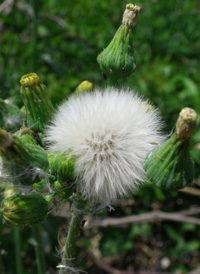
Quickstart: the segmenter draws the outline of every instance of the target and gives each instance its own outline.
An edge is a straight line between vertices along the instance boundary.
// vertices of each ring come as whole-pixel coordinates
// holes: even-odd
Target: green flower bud
[[[73,158],[67,158],[67,157],[64,153],[61,153],[57,154],[52,154],[48,155],[49,162],[51,171],[51,174],[55,175],[60,183],[64,183],[73,182],[75,181],[74,171],[75,163],[75,159]]]
[[[90,91],[92,91],[93,87],[93,84],[91,82],[87,81],[82,81],[84,82],[81,82],[75,90],[75,94],[78,95],[78,94]]]
[[[122,23],[113,38],[109,45],[99,54],[97,60],[103,73],[107,76],[114,80],[116,80],[128,76],[132,74],[136,67],[133,44],[133,28],[136,24],[140,7],[132,4],[128,4],[124,13]]]
[[[66,200],[67,198],[68,200],[69,196],[70,198],[73,192],[73,188],[70,186],[69,186],[65,183],[61,183],[58,181],[57,180],[54,184],[55,194],[59,197]]]
[[[48,212],[48,203],[42,195],[35,193],[32,194],[24,195],[19,194],[15,194],[7,198],[3,201],[2,208],[2,214],[3,222],[8,225],[13,226],[23,227],[25,226],[37,224],[43,222],[47,216]]]
[[[0,148],[1,154],[3,161],[3,166],[9,173],[11,175],[22,184],[31,184],[36,181],[41,180],[40,176],[41,174],[37,171],[37,167],[42,170],[46,170],[49,164],[46,152],[43,148],[37,145],[31,144],[24,144],[20,139],[15,136],[12,136],[4,130],[0,129]],[[35,167],[37,172],[33,175]]]
[[[157,186],[165,189],[170,191],[174,191],[183,188],[192,182],[194,174],[194,168],[193,163],[190,157],[189,148],[190,143],[189,139],[193,134],[196,127],[196,121],[197,117],[196,112],[192,109],[187,108],[182,110],[179,115],[176,125],[176,130],[169,140],[167,140],[164,144],[154,151],[149,154],[146,159],[144,167],[147,173],[147,179],[150,180],[145,183],[148,185],[154,184]],[[187,113],[189,115],[184,115]]]
[[[10,104],[8,100],[4,100],[0,98],[0,127],[2,127],[6,130],[12,131],[17,129],[20,128],[22,121],[22,115],[20,110],[15,106],[11,104]]]
[[[53,108],[50,98],[48,94],[45,89],[45,86],[41,81],[39,77],[36,73],[30,73],[23,76],[20,81],[21,85],[21,93],[23,97],[24,103],[26,109],[27,123],[28,127],[35,131],[43,131],[44,128],[47,122],[49,121]]]

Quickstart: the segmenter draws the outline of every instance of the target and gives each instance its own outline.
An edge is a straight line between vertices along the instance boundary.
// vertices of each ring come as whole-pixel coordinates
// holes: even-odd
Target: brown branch
[[[195,270],[188,273],[189,274],[200,274],[200,267]]]
[[[108,226],[127,226],[127,225],[135,223],[135,224],[140,223],[146,222],[153,223],[162,221],[166,221],[185,222],[192,223],[198,225],[200,225],[200,220],[199,218],[191,217],[187,217],[186,215],[196,214],[200,213],[200,208],[196,208],[195,210],[193,209],[185,211],[172,213],[163,212],[158,210],[159,211],[153,211],[153,212],[136,215],[129,216],[116,218],[103,218],[105,219],[100,218],[96,218],[90,219],[85,223],[85,227],[88,228],[95,226],[105,227]]]
[[[142,271],[138,272],[132,271],[120,270],[115,268],[104,262],[104,261],[93,257],[94,263],[99,267],[104,270],[108,273],[113,274],[161,274],[163,273],[155,272],[150,272]],[[173,273],[169,273],[165,272],[165,274],[171,274]]]
[[[192,195],[196,196],[200,196],[200,190],[196,188],[190,187],[185,187],[184,189],[178,190],[181,192]]]
[[[103,261],[99,259],[93,257],[94,261],[95,264],[99,267],[104,270],[108,273],[113,274],[171,274],[173,273],[161,272],[163,273],[155,272],[150,272],[142,271],[138,272],[132,271],[128,271],[116,269],[111,266]],[[197,268],[197,269],[193,271],[188,273],[189,274],[200,274],[200,268]]]
[[[44,19],[48,19],[53,21],[55,22],[63,28],[66,29],[67,25],[66,21],[62,18],[58,16],[46,13],[43,13],[43,17]]]

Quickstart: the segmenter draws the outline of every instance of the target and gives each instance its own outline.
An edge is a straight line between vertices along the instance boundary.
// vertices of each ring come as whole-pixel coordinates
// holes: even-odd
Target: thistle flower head
[[[76,158],[75,170],[75,174],[77,178],[77,189],[83,197],[91,200],[95,202],[109,203],[117,198],[126,196],[135,189],[144,178],[145,174],[143,167],[144,160],[148,152],[154,149],[155,145],[160,143],[163,138],[160,133],[162,123],[156,110],[147,111],[147,104],[142,103],[142,100],[131,92],[127,91],[120,91],[112,88],[111,92],[105,90],[104,92],[96,90],[92,93],[87,93],[71,98],[67,102],[60,106],[53,120],[46,133],[46,140],[50,143],[49,150],[69,154]]]

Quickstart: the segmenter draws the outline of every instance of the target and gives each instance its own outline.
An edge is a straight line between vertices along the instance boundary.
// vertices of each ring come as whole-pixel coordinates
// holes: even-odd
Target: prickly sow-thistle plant
[[[73,260],[75,256],[75,248],[82,218],[84,214],[106,206],[113,203],[117,199],[124,198],[133,193],[136,188],[147,185],[153,185],[170,190],[177,190],[189,184],[193,177],[193,165],[189,153],[189,141],[196,128],[196,114],[194,110],[188,109],[181,111],[174,134],[166,141],[161,133],[162,124],[159,112],[148,103],[132,91],[109,86],[104,89],[94,88],[91,82],[85,81],[78,86],[73,95],[52,114],[53,106],[45,87],[36,73],[30,73],[21,78],[21,92],[24,102],[24,127],[17,132],[11,134],[0,128],[0,188],[3,199],[0,210],[0,214],[4,223],[9,225],[22,227],[37,224],[45,220],[50,210],[62,202],[69,201],[71,208],[72,216],[59,268],[59,274],[70,273],[77,273],[73,268]],[[132,42],[133,38],[132,32],[137,20],[140,8],[136,5],[128,4],[124,13],[122,23],[108,47],[98,56],[98,61],[103,72],[110,83],[130,75],[135,70],[135,61]],[[13,111],[19,114],[19,110],[15,108],[6,106],[4,101],[0,100],[0,105],[3,111],[1,122],[9,116],[5,109],[13,116]],[[38,273],[46,273],[45,267],[42,263],[41,250],[38,250]],[[16,123],[8,125],[14,128]],[[4,129],[8,130],[7,123]]]
[[[148,111],[148,104],[132,92],[125,90],[119,90],[114,88],[111,90],[101,90],[97,89],[92,93],[88,93],[70,98],[67,102],[60,106],[49,127],[46,133],[46,139],[50,143],[49,150],[52,152],[63,152],[76,159],[75,164],[75,171],[77,188],[80,195],[84,198],[91,201],[108,204],[112,202],[116,199],[128,196],[145,178],[145,173],[143,167],[144,160],[148,152],[155,148],[155,144],[160,144],[162,140],[160,132],[162,124],[157,110]]]

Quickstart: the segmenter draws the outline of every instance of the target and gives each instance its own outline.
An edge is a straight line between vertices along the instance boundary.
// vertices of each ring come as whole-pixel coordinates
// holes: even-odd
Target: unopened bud
[[[82,93],[90,91],[92,91],[93,87],[93,84],[91,82],[87,81],[82,81],[84,82],[81,82],[75,90],[75,93],[76,95]]]
[[[109,45],[98,55],[97,61],[99,64],[102,71],[106,77],[110,78],[113,82],[124,77],[128,76],[133,73],[136,67],[134,54],[133,41],[133,28],[137,21],[138,15],[140,8],[139,6],[135,6],[131,4],[128,4],[124,13],[122,23],[113,38]]]
[[[64,153],[60,153],[58,154],[52,154],[48,155],[49,162],[51,171],[52,174],[56,176],[59,182],[64,183],[72,183],[75,181],[75,177],[74,173],[75,165],[76,160],[73,158],[67,158],[67,157]]]
[[[176,125],[176,132],[162,145],[148,155],[145,161],[144,167],[147,173],[147,185],[154,184],[159,187],[169,190],[174,191],[183,188],[192,182],[194,174],[194,167],[192,159],[190,157],[189,146],[190,148],[190,138],[193,134],[196,128],[196,124],[197,116],[196,112],[192,109],[188,108],[184,108],[180,113]]]
[[[23,97],[24,103],[26,109],[27,123],[28,127],[35,131],[42,131],[49,120],[52,112],[53,108],[49,95],[46,90],[44,85],[41,81],[39,77],[36,73],[30,73],[23,76],[20,81],[21,85],[21,93]]]
[[[32,194],[23,195],[19,194],[15,194],[7,198],[3,201],[2,210],[2,212],[3,222],[8,225],[13,226],[23,227],[25,226],[37,224],[43,222],[47,216],[48,212],[48,203],[42,195],[35,193]]]

